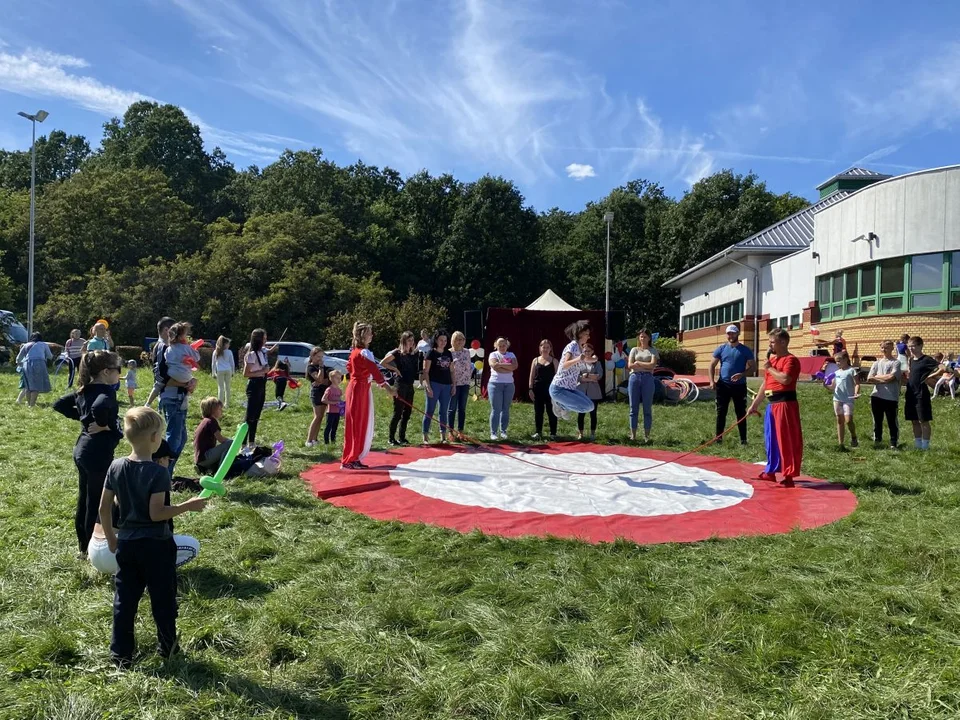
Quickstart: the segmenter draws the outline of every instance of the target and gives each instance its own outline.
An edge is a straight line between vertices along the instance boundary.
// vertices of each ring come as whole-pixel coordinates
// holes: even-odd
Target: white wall
[[[814,219],[815,235],[812,247],[820,256],[813,266],[815,275],[826,274],[871,261],[922,253],[960,250],[960,167],[955,166],[906,175],[869,186],[816,214]],[[852,243],[852,239],[872,232],[879,237],[870,244],[866,239]]]
[[[743,299],[745,303],[745,313],[751,314],[753,273],[731,262],[727,259],[724,264],[708,274],[684,284],[680,291],[682,306],[681,317]],[[741,262],[748,264],[746,258],[738,257]],[[742,280],[742,284],[737,284],[738,279]],[[705,296],[705,292],[710,294]]]
[[[774,261],[761,269],[761,313],[772,318],[788,317],[802,313],[815,298],[815,261],[809,248],[792,255]]]

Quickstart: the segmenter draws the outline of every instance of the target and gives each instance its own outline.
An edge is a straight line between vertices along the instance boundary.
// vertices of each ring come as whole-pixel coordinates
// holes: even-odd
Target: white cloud
[[[593,165],[576,163],[572,163],[567,165],[565,169],[569,178],[577,180],[582,180],[588,178],[595,177],[596,175]]]
[[[917,129],[936,130],[947,128],[960,120],[960,41],[941,46],[933,53],[904,64],[894,64],[892,60],[879,71],[869,69],[864,72],[873,77],[873,84],[866,78],[858,78],[857,90],[840,90],[848,109],[849,133],[854,136],[867,135],[894,139]]]
[[[88,75],[70,73],[65,68],[89,68],[89,63],[81,58],[59,54],[40,49],[30,49],[20,54],[0,51],[0,89],[29,97],[52,97],[66,100],[90,111],[109,116],[121,116],[132,103],[142,100],[161,102],[148,95],[107,85]],[[206,142],[211,147],[218,145],[226,152],[259,161],[273,161],[285,147],[302,146],[306,144],[293,138],[256,132],[246,133],[227,130],[207,124],[199,117],[185,109],[190,120],[199,126]]]
[[[121,114],[132,103],[149,97],[140,93],[127,91],[106,85],[91,77],[73,74],[64,69],[88,67],[85,61],[69,56],[35,50],[31,50],[18,55],[7,52],[0,52],[0,89],[30,97],[54,97],[66,99],[86,109],[108,115]]]

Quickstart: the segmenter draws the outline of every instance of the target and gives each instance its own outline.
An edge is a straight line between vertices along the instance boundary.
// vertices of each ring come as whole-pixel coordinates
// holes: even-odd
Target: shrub
[[[679,374],[687,375],[694,374],[696,370],[696,352],[689,350],[677,349],[675,350],[665,350],[660,352],[660,365],[668,368]]]
[[[125,363],[130,360],[134,360],[137,361],[138,365],[141,364],[141,355],[144,349],[140,346],[117,345],[114,349],[124,362]]]
[[[653,344],[661,353],[664,351],[676,350],[680,348],[680,343],[676,338],[670,337],[659,337]]]

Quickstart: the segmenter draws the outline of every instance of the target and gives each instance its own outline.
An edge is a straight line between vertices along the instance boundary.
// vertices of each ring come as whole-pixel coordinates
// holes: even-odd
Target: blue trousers
[[[444,426],[449,417],[449,408],[451,397],[451,385],[439,383],[431,382],[430,386],[432,390],[433,396],[427,396],[427,401],[426,414],[422,423],[422,431],[425,436],[429,434],[435,410],[439,403],[439,421],[441,425],[441,436],[446,437],[447,428]]]
[[[466,409],[469,396],[469,385],[459,385],[452,394],[449,408],[448,423],[449,428],[454,428],[454,421],[457,420],[457,429],[462,432],[464,430]]]
[[[575,413],[587,413],[592,411],[594,407],[593,401],[582,392],[576,389],[569,389],[560,387],[552,384],[549,389],[550,397],[557,405],[566,410]]]
[[[164,418],[166,424],[165,437],[173,456],[169,464],[169,470],[171,479],[174,475],[174,468],[187,441],[187,432],[186,428],[187,416],[187,409],[183,400],[179,398],[167,398],[161,400],[159,404],[160,411]]]
[[[642,402],[644,431],[648,434],[652,426],[652,406],[654,394],[654,376],[650,373],[640,373],[632,372],[629,378],[628,385],[628,395],[630,407],[629,417],[631,430],[635,431],[638,426],[639,408]]]
[[[492,436],[499,431],[506,433],[509,425],[511,403],[514,399],[515,387],[514,383],[489,383],[487,387],[491,407],[490,416],[490,432]]]

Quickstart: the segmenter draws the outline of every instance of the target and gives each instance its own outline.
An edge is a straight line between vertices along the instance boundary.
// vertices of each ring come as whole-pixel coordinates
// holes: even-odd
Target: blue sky
[[[407,175],[421,168],[470,180],[489,172],[513,179],[536,209],[578,209],[631,178],[650,178],[676,197],[702,176],[722,168],[757,172],[772,189],[814,197],[819,182],[855,163],[891,174],[960,162],[960,4],[941,0],[915,4],[877,0],[797,5],[793,3],[609,0],[129,0],[7,2],[0,34],[0,148],[27,148],[30,128],[15,112],[47,109],[51,114],[42,131],[58,128],[99,141],[102,123],[141,96],[181,105],[201,127],[207,146],[220,145],[237,167],[268,164],[284,148],[320,147],[337,162],[391,165]]]

